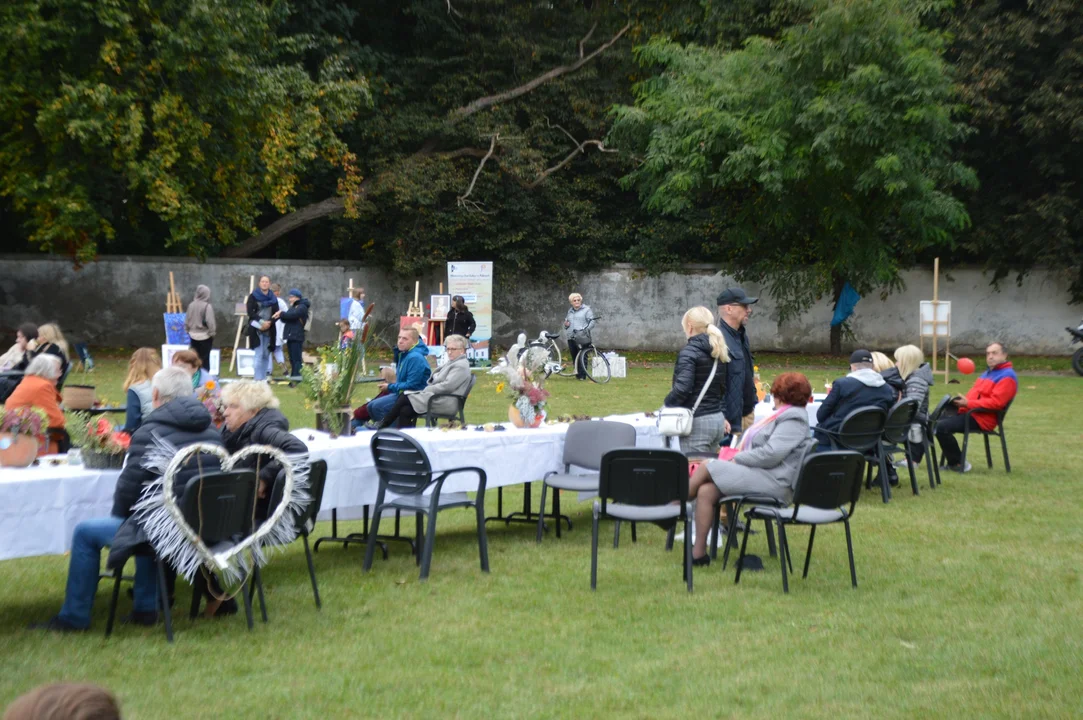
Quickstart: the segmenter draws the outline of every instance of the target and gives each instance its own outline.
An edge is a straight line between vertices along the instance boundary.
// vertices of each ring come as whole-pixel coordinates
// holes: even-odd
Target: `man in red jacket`
[[[1014,398],[1018,387],[1018,380],[1003,344],[995,341],[986,348],[987,371],[982,374],[964,398],[960,396],[953,401],[958,413],[953,415],[947,410],[935,429],[947,467],[958,472],[968,472],[971,468],[970,462],[963,466],[960,447],[953,434],[964,432],[968,425],[971,432],[995,430],[997,423],[996,412],[1005,409]],[[983,410],[969,415],[964,414],[972,410]]]

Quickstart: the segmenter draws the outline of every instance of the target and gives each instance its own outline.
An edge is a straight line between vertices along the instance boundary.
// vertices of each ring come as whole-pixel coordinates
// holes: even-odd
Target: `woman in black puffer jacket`
[[[724,337],[718,327],[713,324],[714,316],[706,307],[695,307],[686,312],[682,320],[682,327],[688,339],[687,345],[679,352],[674,370],[672,389],[665,399],[664,406],[693,409],[693,426],[690,435],[679,438],[681,452],[717,452],[721,442],[731,429],[724,416],[724,394],[729,356]],[[710,376],[713,366],[716,370],[697,408],[696,403]]]

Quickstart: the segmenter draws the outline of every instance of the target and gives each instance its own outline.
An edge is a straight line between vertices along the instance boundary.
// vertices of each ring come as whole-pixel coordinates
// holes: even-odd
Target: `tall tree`
[[[808,4],[809,22],[787,28],[775,39],[752,37],[740,51],[679,44],[663,37],[637,48],[640,65],[657,73],[635,87],[636,105],[616,107],[611,143],[640,153],[625,180],[651,211],[677,216],[687,213],[711,216],[710,238],[716,258],[728,262],[739,278],[765,283],[778,302],[782,321],[827,295],[837,301],[847,281],[863,294],[878,290],[885,294],[900,286],[899,272],[927,247],[948,245],[969,220],[953,190],[975,185],[974,172],[952,158],[952,145],[966,130],[952,117],[956,109],[950,73],[943,59],[944,37],[922,27],[917,11],[903,0],[816,1]],[[832,328],[832,349],[840,350],[839,330]]]

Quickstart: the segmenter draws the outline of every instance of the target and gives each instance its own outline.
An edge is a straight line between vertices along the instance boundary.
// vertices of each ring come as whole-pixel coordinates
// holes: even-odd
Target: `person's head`
[[[400,328],[397,341],[397,346],[401,353],[409,350],[417,344],[420,338],[418,330],[414,327]]]
[[[796,372],[787,372],[779,375],[774,380],[771,387],[771,391],[776,407],[780,404],[786,404],[798,407],[805,407],[811,399],[812,395],[811,385],[806,376]]]
[[[60,358],[52,354],[44,353],[34,358],[28,365],[24,373],[28,376],[38,376],[54,383],[60,378],[62,365]]]
[[[725,340],[720,330],[714,323],[714,317],[707,307],[698,306],[690,309],[685,313],[682,319],[682,327],[686,336],[690,339],[695,336],[706,333],[709,339],[712,350],[710,355],[722,362],[729,362],[729,355]]]
[[[277,283],[272,283],[270,286],[271,291],[277,295],[281,295],[281,286]]]
[[[16,341],[21,350],[25,351],[29,343],[38,338],[39,329],[36,324],[27,322],[20,325],[17,330]]]
[[[268,384],[263,382],[249,381],[242,381],[226,385],[222,391],[222,399],[224,410],[225,424],[229,430],[236,431],[263,409],[275,409],[279,407],[279,402]]]
[[[581,307],[583,303],[583,299],[580,293],[573,293],[569,295],[568,299],[572,307],[577,310]]]
[[[359,301],[363,300],[366,294],[363,287],[355,287],[350,290],[351,297]]]
[[[258,282],[258,286],[265,294],[269,291],[271,287],[271,279],[266,275],[261,275]]]
[[[872,352],[860,348],[852,353],[849,360],[851,372],[863,369],[874,369]]]
[[[457,334],[451,334],[446,337],[444,341],[444,346],[447,352],[449,359],[453,361],[465,355],[468,341],[464,336]]]
[[[459,311],[465,311],[467,307],[464,297],[461,295],[454,295],[452,298],[452,304],[455,309]]]
[[[193,299],[206,302],[210,300],[211,296],[211,292],[209,287],[205,285],[198,285]]]
[[[189,350],[182,350],[173,354],[171,362],[172,366],[181,368],[188,374],[191,379],[202,366],[202,361],[199,355],[195,351]]]
[[[152,379],[152,404],[156,408],[178,398],[193,396],[194,392],[191,376],[183,368],[172,366],[158,371]]]
[[[291,288],[288,292],[287,301],[292,305],[299,301],[302,297],[300,289],[295,288]]]
[[[895,363],[883,353],[876,351],[871,352],[872,357],[873,369],[881,373],[890,368],[895,366]]]
[[[71,683],[58,683],[41,686],[17,698],[7,709],[3,716],[3,720],[120,720],[121,716],[117,701],[107,690],[93,684]]]
[[[350,331],[350,326],[348,320],[343,319],[343,320],[338,321],[337,325],[338,325],[340,332],[345,333]]]
[[[60,348],[65,358],[69,357],[69,349],[65,338],[58,325],[54,323],[48,323],[38,327],[38,336],[39,344],[50,343],[54,344]]]
[[[741,287],[732,287],[725,290],[719,295],[716,301],[720,319],[736,331],[746,324],[752,314],[752,305],[759,301],[757,297],[749,297]]]
[[[156,373],[161,369],[161,361],[158,353],[154,348],[144,347],[136,350],[130,358],[128,366],[128,373],[122,387],[126,393],[132,385],[151,380]]]
[[[1008,360],[1008,352],[1006,347],[1001,341],[994,341],[987,346],[986,351],[986,358],[987,366],[992,368],[1005,362]]]
[[[924,358],[922,350],[916,346],[911,344],[898,347],[894,353],[895,362],[900,375],[904,379],[908,378],[914,371],[924,363]]]

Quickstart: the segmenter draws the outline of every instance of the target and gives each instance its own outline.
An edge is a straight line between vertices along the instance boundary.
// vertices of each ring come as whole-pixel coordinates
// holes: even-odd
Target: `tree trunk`
[[[842,333],[842,323],[830,326],[830,353],[835,356],[842,355],[841,343]],[[832,277],[833,283],[833,310],[837,309],[842,290],[846,282],[835,273]]]

